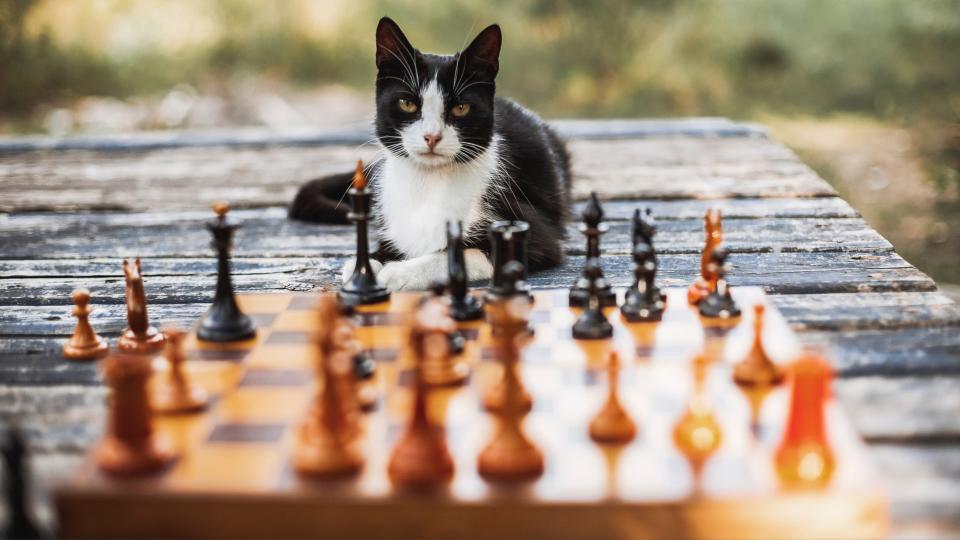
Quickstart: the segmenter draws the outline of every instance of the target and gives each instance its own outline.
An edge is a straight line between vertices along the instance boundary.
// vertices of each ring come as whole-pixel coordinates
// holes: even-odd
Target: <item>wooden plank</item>
[[[960,306],[942,294],[934,292],[920,293],[890,293],[867,292],[850,294],[811,294],[774,296],[772,300],[796,330],[836,330],[897,329],[932,326],[952,326],[960,323]]]
[[[960,373],[960,327],[953,325],[930,327],[886,329],[879,330],[825,331],[806,332],[800,335],[802,341],[810,346],[830,349],[840,376],[883,375],[887,376]]]
[[[871,376],[839,379],[835,381],[834,389],[844,404],[855,426],[868,442],[903,442],[916,441],[960,443],[960,417],[957,413],[960,408],[960,375],[936,375],[932,376],[911,376],[897,377]]]
[[[671,200],[648,199],[638,200],[613,200],[602,203],[606,221],[622,221],[630,219],[637,208],[650,208],[658,221],[685,219],[702,219],[708,209],[717,208],[721,210],[725,221],[748,218],[752,219],[767,218],[851,218],[860,217],[859,213],[840,197],[819,197],[821,198],[771,199],[751,198],[711,200],[693,199]],[[578,221],[586,203],[581,201],[573,204],[571,219]]]

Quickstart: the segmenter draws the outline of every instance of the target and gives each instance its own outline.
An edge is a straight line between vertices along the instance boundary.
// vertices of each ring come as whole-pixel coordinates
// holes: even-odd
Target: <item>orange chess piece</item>
[[[764,319],[765,307],[759,303],[755,306],[754,327],[754,338],[752,348],[744,358],[733,367],[733,380],[747,397],[751,407],[751,420],[754,427],[758,424],[760,412],[763,403],[773,387],[780,385],[784,379],[784,372],[782,368],[771,360],[766,352],[763,342]]]
[[[635,438],[637,430],[635,424],[622,404],[619,399],[619,354],[611,350],[608,354],[607,368],[608,380],[608,396],[603,406],[590,422],[589,431],[591,437],[595,442],[621,444],[629,442]]]
[[[704,219],[706,240],[701,256],[700,275],[688,289],[688,302],[692,305],[698,304],[716,289],[717,275],[711,267],[711,254],[723,242],[722,219],[720,209],[712,208],[707,211]]]
[[[825,408],[830,396],[831,367],[823,358],[808,353],[793,363],[791,370],[792,385],[789,410],[783,437],[774,457],[777,471],[782,482],[789,487],[823,487],[829,484],[835,470],[835,458],[827,437],[825,421]]]
[[[109,474],[120,476],[138,476],[158,472],[174,459],[174,451],[169,439],[153,430],[152,415],[147,385],[151,372],[150,359],[141,355],[116,354],[107,358],[102,365],[104,378],[111,391],[106,434],[96,449],[95,456],[100,469]]]
[[[477,465],[479,474],[488,480],[501,481],[520,481],[539,477],[544,472],[544,459],[541,452],[524,433],[522,423],[525,413],[521,399],[521,385],[515,366],[519,359],[519,350],[526,336],[527,322],[524,316],[530,307],[524,298],[500,300],[487,305],[487,315],[493,331],[498,356],[503,365],[503,402],[498,414],[498,423],[493,437],[479,454]]]
[[[117,342],[117,347],[122,351],[140,354],[155,353],[163,347],[164,337],[157,329],[149,324],[145,291],[142,278],[140,258],[137,258],[134,264],[130,264],[128,260],[123,260],[123,267],[126,283],[126,299],[128,326]]]
[[[183,342],[186,334],[182,329],[175,327],[167,327],[163,332],[166,340],[165,356],[170,368],[165,379],[160,383],[154,393],[153,410],[159,413],[172,414],[198,412],[205,409],[209,400],[207,392],[202,388],[189,380],[183,366],[186,356],[183,350]]]
[[[105,356],[109,349],[106,341],[96,334],[89,321],[92,310],[89,306],[90,294],[87,289],[77,289],[72,292],[72,299],[75,306],[72,313],[77,319],[77,325],[70,339],[63,347],[63,356],[70,360],[92,360]]]
[[[688,459],[696,476],[705,463],[715,452],[719,448],[722,441],[722,432],[714,414],[705,383],[707,374],[708,361],[702,357],[698,357],[693,361],[694,377],[694,387],[686,409],[674,427],[673,434],[674,442],[679,451]]]
[[[427,412],[427,405],[430,389],[423,376],[423,360],[428,355],[450,354],[450,344],[445,322],[450,316],[435,303],[426,303],[417,310],[415,323],[410,335],[410,348],[414,361],[414,396],[412,417],[405,432],[395,446],[388,464],[388,477],[398,487],[415,490],[427,490],[449,482],[453,475],[454,465],[446,444],[444,428],[430,421]]]

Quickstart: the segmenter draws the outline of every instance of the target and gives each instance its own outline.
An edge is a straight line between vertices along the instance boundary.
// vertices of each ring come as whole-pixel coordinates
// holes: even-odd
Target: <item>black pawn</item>
[[[458,221],[457,223],[447,222],[447,229],[448,244],[447,248],[448,264],[448,283],[450,292],[451,310],[451,315],[455,321],[469,321],[483,318],[484,312],[482,304],[477,297],[469,294],[468,281],[468,274],[465,262],[463,237],[462,236],[462,223]]]
[[[349,305],[361,305],[385,302],[390,299],[390,292],[384,287],[378,283],[370,262],[368,232],[370,197],[367,188],[367,184],[362,162],[358,161],[353,180],[352,186],[349,191],[352,207],[351,211],[347,217],[356,224],[357,244],[355,262],[353,272],[349,279],[343,284],[339,292],[339,297],[342,303]]]
[[[665,303],[660,291],[655,286],[655,281],[657,266],[655,255],[649,245],[641,242],[636,244],[633,251],[633,259],[634,281],[630,289],[625,293],[624,302],[620,309],[622,315],[628,322],[656,322],[661,320],[664,311]]]
[[[597,260],[597,278],[595,279],[599,297],[603,306],[613,306],[616,302],[616,294],[604,278],[602,270],[599,265],[600,255],[599,241],[601,235],[608,230],[608,226],[602,222],[604,214],[595,193],[591,193],[590,199],[582,213],[582,223],[579,229],[586,239],[586,261]],[[589,299],[590,280],[585,266],[581,276],[576,281],[569,294],[569,305],[575,307],[584,307]]]
[[[498,221],[491,224],[489,231],[492,249],[491,260],[493,268],[493,274],[486,296],[486,301],[494,301],[519,295],[531,297],[530,288],[526,281],[526,235],[530,225],[523,221]],[[518,279],[511,279],[504,273],[508,263],[513,261],[519,263],[520,275]]]
[[[227,222],[229,205],[225,203],[218,203],[213,206],[218,218],[206,224],[213,237],[212,246],[216,251],[218,260],[218,269],[216,291],[213,303],[201,319],[198,326],[197,335],[200,340],[216,342],[230,342],[248,339],[256,336],[256,328],[249,316],[243,313],[237,304],[232,283],[230,268],[230,252],[233,236],[239,225]]]
[[[707,296],[699,305],[699,312],[703,317],[725,319],[739,317],[742,313],[731,295],[726,276],[727,270],[726,261],[729,255],[729,251],[721,245],[711,253],[711,262],[718,277],[714,291]]]
[[[7,521],[5,527],[0,533],[0,537],[10,539],[29,539],[40,538],[44,536],[34,522],[28,509],[27,468],[25,464],[26,452],[25,446],[21,433],[15,429],[9,429],[3,443],[2,452],[4,464],[4,495],[7,512]]]
[[[587,259],[583,274],[589,279],[588,299],[586,307],[573,326],[572,332],[575,339],[606,339],[613,336],[613,328],[603,312],[599,293],[601,285],[605,283],[597,259]]]
[[[654,267],[658,269],[658,264],[655,244],[654,239],[657,229],[656,222],[649,207],[642,213],[639,208],[635,210],[632,220],[632,244],[635,250],[638,244],[645,244],[649,249]],[[651,289],[651,296],[658,297],[665,302],[667,296],[661,292],[654,281]]]

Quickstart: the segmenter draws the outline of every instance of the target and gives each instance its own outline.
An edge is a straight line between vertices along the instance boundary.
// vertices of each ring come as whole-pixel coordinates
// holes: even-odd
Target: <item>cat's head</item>
[[[498,60],[502,39],[499,25],[486,27],[463,51],[447,56],[422,53],[411,45],[395,22],[385,17],[379,21],[376,33],[376,61],[378,72],[376,83],[377,116],[376,135],[387,151],[423,167],[439,167],[470,161],[487,149],[493,136],[495,81],[499,66]]]

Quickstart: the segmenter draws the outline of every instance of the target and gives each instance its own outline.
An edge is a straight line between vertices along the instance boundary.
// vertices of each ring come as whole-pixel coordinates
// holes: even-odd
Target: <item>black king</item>
[[[230,210],[229,203],[219,202],[213,205],[213,209],[216,214],[216,219],[206,224],[213,237],[211,245],[216,251],[218,260],[218,269],[216,291],[213,303],[200,320],[197,335],[200,340],[218,342],[233,342],[251,338],[256,335],[256,328],[249,316],[243,313],[238,306],[234,294],[230,270],[230,252],[233,236],[239,225],[227,222],[227,214]]]
[[[344,304],[348,305],[373,304],[387,301],[390,297],[389,291],[378,283],[370,262],[368,239],[368,227],[370,200],[370,196],[366,189],[367,183],[362,161],[358,160],[352,186],[349,192],[352,204],[352,210],[347,217],[356,224],[357,232],[357,247],[355,264],[352,275],[342,286],[339,292],[339,297]]]

